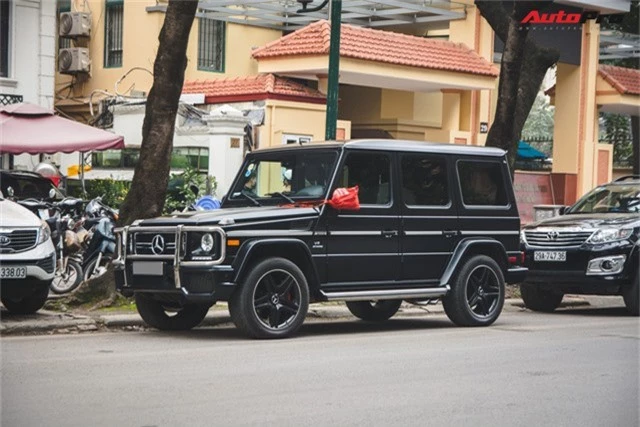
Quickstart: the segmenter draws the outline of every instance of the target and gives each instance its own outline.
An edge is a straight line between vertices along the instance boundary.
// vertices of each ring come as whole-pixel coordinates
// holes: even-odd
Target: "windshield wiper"
[[[247,194],[243,192],[241,192],[238,194],[244,197],[250,201],[256,206],[260,207],[261,205],[257,200]]]
[[[268,195],[272,197],[277,195],[278,196],[284,199],[293,204],[297,202],[296,201],[290,197],[281,192],[275,192],[268,194]]]

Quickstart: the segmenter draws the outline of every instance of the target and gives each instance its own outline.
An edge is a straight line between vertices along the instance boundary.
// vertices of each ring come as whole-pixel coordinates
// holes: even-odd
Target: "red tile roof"
[[[387,63],[417,67],[492,76],[498,76],[499,72],[496,67],[463,44],[441,40],[437,40],[385,31],[369,29],[343,24],[341,28],[341,39],[340,48],[341,56]],[[252,56],[257,59],[279,57],[329,54],[330,24],[327,20],[320,20],[253,51]]]
[[[629,94],[640,95],[640,70],[609,65],[600,65],[599,70],[599,74],[621,94]]]
[[[269,74],[263,74],[254,76],[190,81],[186,81],[183,87],[183,94],[204,94],[206,103],[238,102],[265,99],[279,99],[318,103],[325,103],[327,97],[316,90],[289,79]]]
[[[617,91],[621,94],[627,94],[640,95],[640,70],[610,65],[599,65],[599,75],[612,86]],[[545,91],[545,94],[551,96],[555,95],[556,86],[555,85]]]

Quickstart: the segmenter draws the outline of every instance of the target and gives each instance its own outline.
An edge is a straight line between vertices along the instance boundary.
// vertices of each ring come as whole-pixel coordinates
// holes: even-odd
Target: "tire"
[[[640,275],[637,271],[634,281],[631,286],[626,289],[623,295],[624,300],[626,308],[629,313],[634,316],[639,316],[639,298],[640,300],[639,287]]]
[[[17,314],[33,314],[42,308],[47,300],[50,283],[43,286],[40,286],[29,296],[18,298],[11,298],[8,296],[2,295],[1,300],[4,306],[11,312]]]
[[[526,307],[534,311],[550,313],[558,308],[563,298],[563,293],[542,289],[538,286],[530,283],[522,283],[520,286],[521,296]]]
[[[56,294],[62,294],[70,292],[77,288],[83,281],[84,277],[81,265],[77,261],[68,260],[66,268],[64,272],[56,270],[56,274],[50,286],[51,291]]]
[[[346,302],[347,307],[353,315],[365,321],[378,322],[386,321],[387,320],[397,313],[403,300],[379,300],[377,301],[350,301]]]
[[[100,259],[100,266],[98,267],[98,271],[94,271],[96,264],[98,260],[98,257],[93,258],[87,265],[86,269],[84,271],[84,278],[83,276],[84,281],[88,281],[90,279],[94,279],[101,276],[106,272],[106,268],[111,261],[111,257],[103,255]]]
[[[485,255],[476,255],[467,259],[453,280],[450,292],[442,299],[445,312],[451,321],[459,326],[489,326],[498,318],[503,308],[505,296],[505,285],[503,273],[496,261]]]
[[[266,259],[253,266],[229,301],[229,309],[232,320],[238,329],[250,337],[263,339],[284,338],[292,335],[300,328],[308,311],[309,299],[309,293],[307,281],[303,273],[297,265],[287,259],[274,257]]]
[[[209,310],[210,306],[205,304],[189,304],[174,307],[163,304],[146,295],[137,293],[135,299],[138,312],[144,321],[150,326],[156,329],[170,331],[189,330],[200,324]]]

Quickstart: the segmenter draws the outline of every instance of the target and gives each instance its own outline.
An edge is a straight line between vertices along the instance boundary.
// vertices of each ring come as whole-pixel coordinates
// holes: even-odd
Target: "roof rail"
[[[640,175],[628,175],[624,176],[618,178],[613,182],[622,182],[628,180],[640,180]]]

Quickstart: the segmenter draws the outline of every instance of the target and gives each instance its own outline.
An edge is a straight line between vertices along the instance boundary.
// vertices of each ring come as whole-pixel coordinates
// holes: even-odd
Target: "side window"
[[[351,152],[348,156],[342,170],[339,187],[348,187],[359,186],[359,200],[362,205],[388,205],[391,201],[390,177],[391,173],[390,159],[388,155],[373,153],[363,153]]]
[[[458,175],[461,188],[463,201],[465,205],[478,206],[508,206],[508,201],[504,185],[503,168],[499,162],[477,161],[459,161],[457,165]]]
[[[405,204],[409,206],[444,206],[448,205],[450,201],[449,194],[449,187],[447,178],[446,161],[444,158],[440,158],[419,154],[407,154],[402,156],[401,164],[402,174],[402,196]]]

